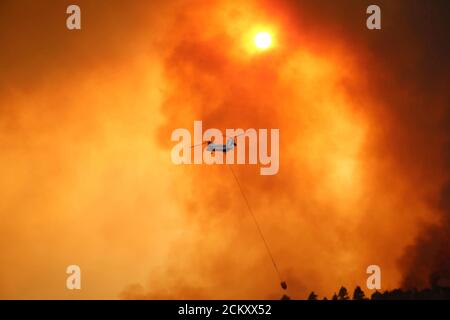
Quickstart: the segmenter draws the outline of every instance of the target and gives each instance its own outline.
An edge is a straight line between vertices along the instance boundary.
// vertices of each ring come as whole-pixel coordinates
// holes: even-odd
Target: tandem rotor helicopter
[[[267,241],[259,225],[259,223],[254,214],[240,182],[233,170],[231,166],[228,166],[234,178],[245,201],[248,210],[251,215],[266,249],[269,256],[271,260],[273,266],[280,280],[280,285],[283,290],[287,290],[288,286],[286,281],[284,281],[279,270],[273,255],[271,251]],[[212,140],[206,141],[200,144],[192,145],[191,148],[200,147],[206,145],[206,151],[210,152],[213,154],[216,152],[220,152],[227,153],[233,150],[237,147],[236,138],[240,136],[245,135],[245,133],[241,133],[232,137],[228,136],[225,136],[227,139],[225,144],[220,143],[216,143]],[[287,295],[283,295],[282,299],[290,299]]]
[[[226,153],[234,149],[237,145],[235,138],[242,135],[242,134],[234,137],[230,137],[226,136],[228,138],[225,144],[215,143],[212,140],[206,141],[201,144],[199,144],[191,146],[191,148],[207,145],[206,151],[208,151],[214,154],[216,152],[221,152]]]

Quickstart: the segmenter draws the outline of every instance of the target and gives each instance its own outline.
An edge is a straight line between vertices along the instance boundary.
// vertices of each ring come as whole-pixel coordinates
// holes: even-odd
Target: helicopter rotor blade
[[[192,145],[191,148],[192,148],[205,145],[205,144],[209,144],[208,145],[212,143],[212,141],[204,141],[204,142],[200,144]]]
[[[224,135],[228,138],[232,138],[233,139],[243,135],[245,135],[245,133],[243,133],[238,135],[232,136]]]
[[[192,145],[191,148],[193,148],[205,145],[205,144],[209,143],[209,141],[205,141],[207,142],[204,142],[200,144]]]

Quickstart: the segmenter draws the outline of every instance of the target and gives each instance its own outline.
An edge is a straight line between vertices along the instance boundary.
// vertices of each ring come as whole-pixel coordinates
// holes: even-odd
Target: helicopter
[[[223,152],[224,154],[232,150],[237,147],[236,138],[245,134],[245,132],[232,137],[228,136],[225,144],[219,143],[215,143],[211,140],[206,141],[200,144],[192,145],[191,148],[199,147],[207,145],[206,150],[212,154],[216,152]],[[247,205],[249,211],[253,217],[254,221],[257,226],[260,233],[262,239],[265,245],[274,267],[280,279],[280,285],[283,290],[287,291],[288,286],[286,281],[283,281],[280,273],[271,252],[263,235],[256,219],[254,216],[250,206],[239,181],[230,165],[229,167],[231,172],[236,181],[241,192]],[[283,295],[282,299],[290,299],[288,295]],[[220,141],[224,141],[221,138]]]
[[[213,153],[217,151],[219,152],[223,152],[225,153],[230,151],[234,149],[237,145],[234,139],[233,138],[229,138],[226,143],[227,144],[218,144],[214,143],[211,141],[207,141],[207,149],[205,150],[209,151]]]
[[[214,143],[214,141],[213,140],[209,140],[197,145],[192,145],[191,148],[202,146],[206,144],[207,145],[206,150],[207,151],[212,153],[213,154],[216,152],[221,152],[226,153],[233,150],[236,146],[237,148],[236,138],[244,134],[239,134],[233,137],[227,136],[224,136],[228,139],[227,140],[225,144],[219,143]]]

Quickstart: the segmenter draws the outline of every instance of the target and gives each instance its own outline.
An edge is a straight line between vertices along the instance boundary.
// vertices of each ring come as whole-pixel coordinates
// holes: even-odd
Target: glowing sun
[[[267,32],[259,32],[255,35],[254,39],[254,43],[257,48],[262,50],[266,50],[267,49],[271,46],[272,42],[272,36]]]

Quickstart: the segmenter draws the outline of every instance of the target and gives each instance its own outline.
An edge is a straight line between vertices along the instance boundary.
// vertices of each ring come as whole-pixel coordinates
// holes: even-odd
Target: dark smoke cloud
[[[424,222],[424,228],[413,245],[409,246],[399,264],[404,273],[403,286],[409,288],[429,286],[440,279],[442,283],[449,283],[450,261],[449,238],[450,233],[449,216],[449,186],[447,180],[450,174],[449,149],[449,121],[450,93],[448,86],[450,79],[450,64],[448,58],[450,51],[450,27],[449,20],[450,4],[446,1],[376,1],[382,10],[383,31],[378,33],[368,33],[359,26],[361,19],[359,15],[372,1],[340,1],[340,9],[331,1],[289,1],[286,7],[297,8],[298,12],[308,11],[301,25],[306,26],[314,23],[318,16],[322,17],[322,29],[334,36],[345,39],[347,45],[367,52],[360,56],[366,66],[372,92],[382,103],[383,109],[373,110],[378,117],[382,117],[383,134],[377,146],[384,156],[392,159],[395,164],[395,170],[399,170],[412,178],[417,190],[422,190],[425,200],[439,212],[437,225],[427,226]]]

